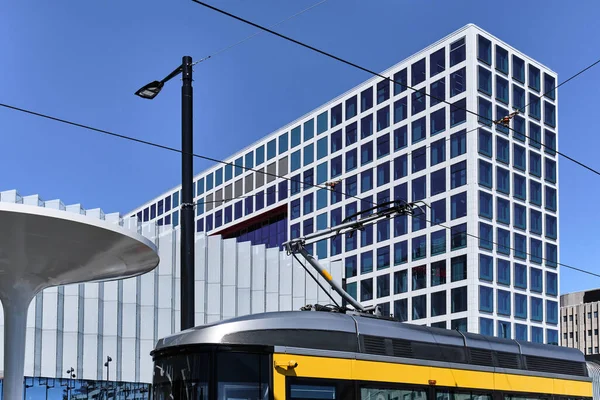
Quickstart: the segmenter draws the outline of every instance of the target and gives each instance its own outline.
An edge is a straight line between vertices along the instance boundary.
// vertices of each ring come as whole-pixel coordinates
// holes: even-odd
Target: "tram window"
[[[436,400],[491,400],[492,396],[491,395],[474,392],[468,391],[456,391],[440,390],[436,390]]]
[[[419,389],[414,390],[406,389],[407,390],[399,389],[391,389],[369,388],[361,388],[361,400],[427,400],[427,391]]]
[[[336,390],[335,386],[309,385],[292,384],[290,387],[290,395],[291,399],[308,399],[331,400],[336,400]]]
[[[153,383],[153,398],[157,400],[178,399],[208,400],[208,382],[209,356],[205,353],[196,353],[194,354],[168,356],[159,358],[155,361],[155,365]]]
[[[217,400],[266,400],[269,396],[269,367],[268,356],[260,354],[241,353],[230,352],[217,353]]]
[[[548,398],[546,397],[535,397],[517,396],[505,395],[504,398],[506,400],[548,400]]]

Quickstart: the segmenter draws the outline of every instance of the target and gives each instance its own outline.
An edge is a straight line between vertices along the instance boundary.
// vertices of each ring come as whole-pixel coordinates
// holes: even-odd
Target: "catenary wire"
[[[549,260],[543,257],[539,257],[542,261],[546,261],[554,264],[560,266],[574,270],[594,276],[600,278],[600,274],[590,271],[579,268],[566,264]],[[496,246],[505,248],[507,247],[499,244],[499,243],[482,238],[476,235],[464,232],[465,235],[479,240],[483,240]],[[419,217],[430,224],[430,228],[432,226],[439,226],[446,229],[450,230],[453,228],[442,224],[436,224],[432,225],[431,221],[423,217]],[[516,252],[516,249],[513,247],[508,247],[509,250]],[[524,252],[522,253],[528,256],[532,256],[532,254],[528,252]]]
[[[593,276],[600,278],[600,274],[592,272],[593,271],[586,270],[563,263],[557,261],[553,261],[543,257],[539,257],[540,260],[570,269]],[[490,241],[482,238],[476,235],[465,232],[460,232],[460,233],[478,240],[483,240],[495,246],[500,247],[507,248],[512,251],[516,251],[514,247],[508,247],[501,245],[494,241]],[[438,226],[446,229],[451,231],[452,227],[442,224],[433,224],[422,214],[414,214],[409,216],[413,218],[417,217],[429,223],[431,227]],[[375,221],[373,222],[369,222],[363,225],[363,227],[373,226],[377,224],[382,221]],[[530,257],[533,255],[529,252],[521,252]],[[348,234],[347,231],[344,235]],[[409,217],[408,213],[406,216]],[[372,203],[376,205],[378,204]],[[395,218],[399,216],[393,217]]]
[[[256,27],[310,49],[367,72],[381,77],[394,83],[419,92],[427,96],[450,105],[454,107],[465,111],[494,123],[494,120],[480,115],[472,111],[459,107],[455,107],[452,103],[438,98],[421,90],[415,89],[407,85],[350,62],[283,35],[254,23],[197,0],[191,0],[197,3]],[[527,135],[517,131],[507,125],[505,128],[513,131],[546,148],[549,148],[552,152],[562,156],[600,176],[600,172],[569,156]],[[544,96],[573,79],[594,66],[600,63],[600,59],[596,61],[542,95],[540,99]],[[56,120],[60,122],[65,122],[76,126],[85,127],[80,124],[69,122],[52,117],[46,116],[33,112],[4,104],[0,104],[1,106]],[[178,151],[177,149],[145,141],[140,139],[127,138],[138,142],[151,145],[165,149],[174,151]],[[86,127],[86,128],[124,138],[123,136],[94,128]],[[206,159],[215,162],[223,163],[222,161],[203,157],[194,154],[194,156]],[[297,15],[317,6],[324,2],[323,1],[298,13]],[[479,128],[480,127],[467,131],[466,134]],[[267,175],[274,175],[267,172],[262,172]],[[525,109],[530,103],[522,108]],[[295,15],[288,18],[294,17]]]
[[[115,137],[135,142],[178,153],[191,155],[198,158],[217,163],[226,165],[230,165],[235,168],[241,168],[247,171],[250,171],[282,179],[293,182],[299,182],[303,184],[321,189],[326,189],[334,192],[335,190],[315,184],[305,182],[271,173],[267,171],[263,171],[251,168],[245,166],[235,165],[234,162],[229,162],[206,156],[201,155],[194,153],[187,153],[173,147],[164,145],[109,131],[74,122],[45,114],[14,106],[3,103],[0,103],[0,107],[4,107],[13,110],[33,115],[69,125],[78,127]]]
[[[0,106],[10,109],[26,113],[70,125],[124,139],[183,154],[184,152],[175,148],[116,133],[63,119],[2,103],[0,103]],[[251,171],[290,181],[297,182],[303,185],[327,190],[332,192],[336,192],[348,198],[353,198],[362,201],[367,201],[377,207],[378,203],[365,199],[326,187],[322,187],[316,184],[309,183],[262,171],[257,170],[243,166],[235,166],[232,162],[228,162],[192,153],[192,156],[222,164],[231,165],[234,167],[239,167]],[[600,275],[593,272],[562,263],[551,261],[557,265],[591,275],[600,277]],[[479,236],[467,233],[464,234],[477,239],[481,239]],[[438,224],[440,226],[447,229],[452,228],[444,225]],[[371,223],[364,226],[372,225],[375,223]],[[432,222],[426,219],[425,221],[430,223]],[[491,243],[498,245],[497,243],[492,241]]]
[[[214,57],[239,45],[253,38],[263,32],[259,30],[253,34],[237,42],[223,48],[191,64],[194,66],[198,64]],[[294,14],[270,26],[271,29],[287,21],[308,11],[324,3],[329,0],[322,0],[317,3]]]
[[[177,153],[184,154],[185,152],[176,148],[144,140],[98,128],[37,112],[3,103],[0,103],[0,107],[4,107],[12,110],[21,112],[77,127],[93,131],[115,137],[143,144]],[[241,168],[245,170],[290,181],[290,182],[326,190],[359,200],[363,200],[362,198],[346,194],[339,191],[334,188],[306,182],[290,177],[281,176],[264,170],[264,171],[243,166],[235,165],[233,161],[229,162],[193,153],[191,153],[192,156],[209,161],[226,165],[230,165],[234,168]],[[478,127],[465,132],[465,134],[476,130],[480,127]],[[408,155],[414,153],[411,151],[401,155]],[[446,141],[450,140],[449,137]]]
[[[254,194],[252,195],[242,195],[228,198],[224,198],[219,200],[205,201],[198,201],[197,204],[225,203],[226,202],[254,197],[258,194]],[[351,197],[351,196],[345,193],[334,190],[336,189],[324,188],[320,186],[316,186],[317,188],[324,189],[346,196]],[[463,134],[465,136],[470,133],[478,130],[483,128],[480,126],[469,130],[466,130]],[[411,155],[414,154],[415,150],[402,153],[398,157]],[[427,153],[425,152],[412,157],[412,160],[414,160],[427,155]],[[305,183],[292,177],[291,181],[300,185]],[[282,193],[279,189],[265,194],[269,194]],[[417,150],[424,149],[432,148],[431,144],[420,148]],[[444,142],[449,142],[452,137],[448,137],[440,140],[444,140]],[[289,189],[285,192],[289,195],[293,195],[291,189]],[[390,159],[388,162],[392,163],[395,159]],[[386,157],[391,154],[392,153],[387,153]],[[260,171],[255,171],[258,173],[263,173]],[[354,171],[346,171],[346,173],[352,172]],[[457,171],[458,172],[462,171],[462,169]],[[331,178],[334,180],[337,178]],[[362,200],[362,198],[356,198]],[[377,205],[375,202],[373,205]],[[197,195],[198,197],[202,195]],[[358,150],[358,147],[355,149]]]
[[[355,63],[344,59],[322,50],[277,32],[248,20],[206,3],[199,0],[191,0],[194,2],[205,7],[267,32],[284,39],[321,54],[358,69],[381,78],[388,81],[407,88],[426,96],[449,105],[457,110],[463,110],[468,113],[488,121],[492,123],[496,123],[496,121],[488,117],[479,114],[463,107],[459,107],[448,101],[437,97],[428,93],[421,89],[416,89],[406,84],[385,76],[373,70],[371,70]],[[559,151],[551,150],[562,156],[588,170],[600,176],[600,171],[593,168]],[[550,147],[545,144],[523,133],[517,131],[509,126],[505,127],[514,132],[538,143],[544,147]],[[557,86],[555,88],[562,85],[587,70],[600,63],[600,59]]]
[[[416,92],[417,90],[409,86],[396,81],[375,72],[322,51],[311,46],[309,46],[290,38],[241,18],[228,13],[197,0],[191,0],[195,2],[261,29],[325,55],[364,71],[383,78],[387,80],[406,87]],[[172,151],[182,152],[174,148],[114,133],[52,117],[33,112],[4,104],[0,104],[1,106],[47,118],[57,121],[107,134],[114,136],[131,140],[141,143]],[[600,59],[561,83],[554,88],[540,96],[540,100],[547,94],[578,76],[594,66],[600,62]],[[240,44],[260,33],[257,33],[198,61],[194,64],[201,62]],[[559,151],[554,151],[558,154],[599,175],[599,172],[588,166]],[[585,273],[600,277],[600,275],[578,268],[561,263],[556,264]],[[325,2],[324,0],[274,25],[275,26]],[[467,109],[463,109],[464,111],[494,123],[495,121]],[[194,154],[194,156],[216,162],[223,163],[234,166],[233,164],[210,158]],[[527,137],[545,147],[549,147],[544,144],[524,134],[517,132],[521,135]],[[317,280],[317,282],[335,304],[335,300],[323,288]],[[445,100],[440,100],[458,109],[460,108]],[[436,97],[426,93],[420,90],[421,93],[438,100]],[[480,239],[477,235],[466,233],[465,235]],[[447,229],[451,228],[440,224],[440,226]],[[523,107],[524,111],[531,102]],[[466,132],[466,134],[479,128],[480,127]],[[314,187],[322,188],[320,186],[311,184]],[[516,132],[513,128],[507,127],[507,128]],[[278,177],[284,179],[291,179],[279,176]],[[364,200],[354,196],[352,196],[362,201]],[[336,191],[333,189],[327,189],[331,191]],[[267,172],[266,175],[273,175]],[[258,173],[263,171],[254,171]],[[305,184],[304,182],[299,182]]]
[[[583,73],[600,63],[600,59],[599,59],[594,62],[562,82],[541,95],[540,99],[552,92]],[[536,101],[533,101],[528,103],[520,109],[519,108],[520,112],[525,112],[526,108],[530,105]]]

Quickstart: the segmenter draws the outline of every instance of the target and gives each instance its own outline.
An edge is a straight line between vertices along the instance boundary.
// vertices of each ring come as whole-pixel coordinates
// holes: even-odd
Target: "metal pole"
[[[347,282],[346,278],[342,278],[342,290],[346,292],[347,292]],[[342,302],[341,304],[342,308],[346,308],[347,306],[347,301],[343,296],[342,298]]]
[[[322,277],[326,279],[333,289],[345,300],[352,305],[355,309],[365,313],[365,307],[360,304],[353,298],[333,280],[331,276],[328,271],[322,268],[320,264],[316,261],[312,255],[308,253],[304,247],[300,247],[298,251],[319,273]]]
[[[192,192],[193,178],[193,101],[192,74],[192,57],[184,56],[182,61],[182,186],[181,223],[181,280],[180,284],[181,298],[181,330],[193,328],[195,316],[194,283],[194,240],[195,234],[193,196]]]

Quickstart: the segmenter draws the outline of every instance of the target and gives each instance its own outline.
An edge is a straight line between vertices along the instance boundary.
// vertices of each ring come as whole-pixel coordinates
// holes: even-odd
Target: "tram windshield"
[[[209,390],[216,390],[216,400],[269,400],[269,356],[265,354],[234,352],[197,352],[177,353],[173,355],[159,356],[155,358],[154,369],[153,388],[154,394],[153,399],[160,400],[209,400]]]

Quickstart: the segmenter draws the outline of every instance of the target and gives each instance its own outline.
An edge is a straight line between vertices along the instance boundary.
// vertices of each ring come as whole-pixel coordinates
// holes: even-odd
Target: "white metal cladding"
[[[593,386],[593,399],[596,400],[600,399],[600,365],[592,361],[586,362],[587,366],[588,373],[590,378],[592,378]]]
[[[158,339],[179,331],[179,231],[174,231],[171,226],[163,226],[155,240],[158,246],[161,262],[153,272],[135,278],[109,282],[72,285],[44,290],[31,303],[28,314],[25,376],[64,377],[66,369],[75,368],[77,377],[83,379],[106,379],[106,369],[103,365],[109,355],[112,359],[109,380],[152,382],[152,361],[150,353]],[[306,273],[298,262],[277,249],[266,249],[265,245],[255,246],[216,236],[207,237],[203,234],[198,234],[195,241],[196,261],[195,270],[196,304],[196,325],[267,310],[282,311],[297,309],[305,304],[330,303],[329,298]],[[340,262],[324,263],[338,282],[342,279],[342,266]],[[0,341],[3,340],[3,313],[0,307]],[[0,366],[3,361],[3,348],[0,344]],[[334,294],[337,302],[341,301],[338,295]]]

